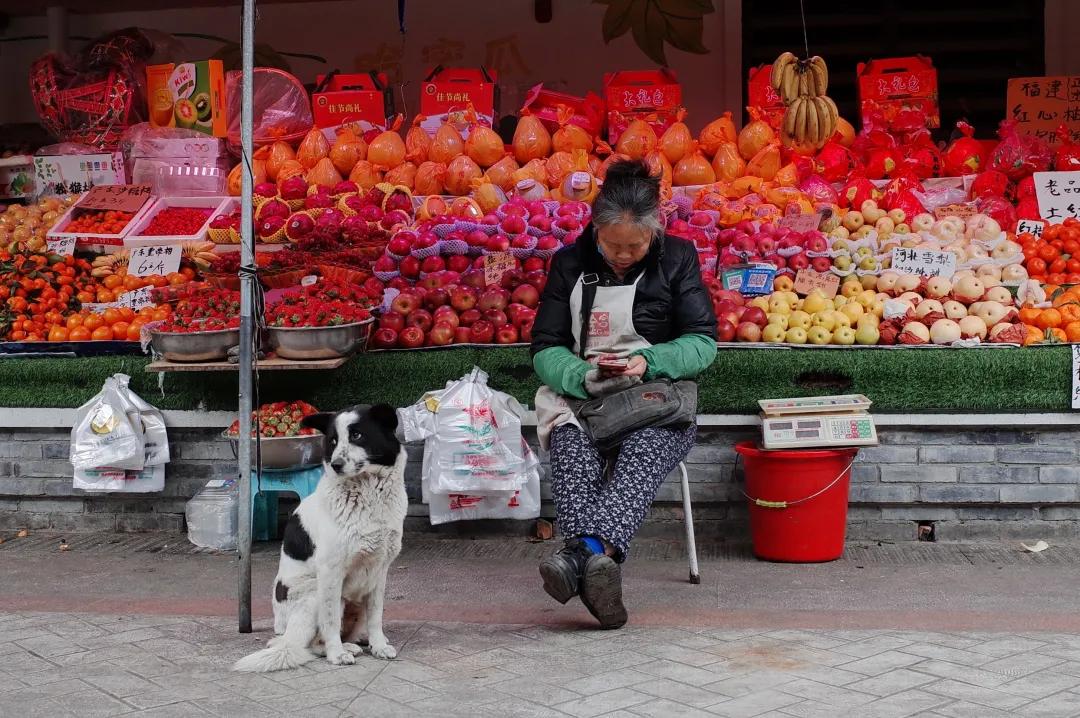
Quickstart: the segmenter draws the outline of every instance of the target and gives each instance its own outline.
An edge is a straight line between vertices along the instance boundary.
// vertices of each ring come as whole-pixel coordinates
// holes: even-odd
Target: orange
[[[123,278],[123,285],[125,290],[130,291],[140,288],[144,285],[144,278],[138,277],[131,275],[129,275]]]
[[[134,310],[129,307],[119,307],[117,310],[119,311],[122,321],[129,322],[135,319],[136,315]]]
[[[112,332],[115,338],[119,340],[124,340],[126,337],[131,323],[123,321],[119,321],[112,324],[111,327]]]
[[[1045,337],[1044,331],[1030,325],[1026,325],[1027,334],[1023,342],[1025,346],[1041,343]]]
[[[105,324],[101,314],[90,314],[83,320],[83,326],[88,330],[92,332],[98,328],[102,327]]]
[[[115,299],[115,295],[112,291],[104,289],[98,289],[96,296],[97,303],[112,303]]]
[[[104,311],[103,316],[104,323],[107,325],[111,325],[121,320],[121,316],[117,308],[109,308]]]
[[[1019,319],[1025,324],[1034,326],[1042,310],[1029,306],[1025,306],[1019,310]]]
[[[80,326],[70,330],[68,339],[71,341],[85,341],[91,339],[91,331],[84,326]]]
[[[1048,308],[1041,311],[1035,322],[1036,326],[1044,330],[1060,326],[1062,320],[1062,316],[1059,310],[1052,308]]]
[[[73,329],[82,325],[85,318],[80,314],[73,314],[66,318],[65,326],[68,330]]]
[[[102,326],[92,331],[91,339],[96,340],[109,340],[113,339],[113,332],[111,328],[107,326]]]
[[[67,341],[69,337],[69,331],[64,327],[54,325],[50,329],[47,336],[48,341],[53,342],[60,342]]]
[[[1068,341],[1074,343],[1080,343],[1080,321],[1073,321],[1066,325],[1064,328],[1065,333]]]
[[[1062,318],[1061,324],[1063,326],[1072,322],[1080,321],[1080,305],[1074,301],[1061,305],[1058,309]]]
[[[141,329],[143,325],[139,320],[134,321],[128,327],[126,338],[129,341],[139,341],[141,337]]]
[[[123,281],[123,278],[115,274],[105,276],[102,282],[103,286],[108,289],[114,289],[122,285]]]

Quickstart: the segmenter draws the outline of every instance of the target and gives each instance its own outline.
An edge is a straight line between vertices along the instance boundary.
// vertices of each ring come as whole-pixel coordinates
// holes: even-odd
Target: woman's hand
[[[621,376],[634,376],[643,378],[648,368],[647,360],[642,355],[635,355],[630,358],[626,369],[622,372]]]

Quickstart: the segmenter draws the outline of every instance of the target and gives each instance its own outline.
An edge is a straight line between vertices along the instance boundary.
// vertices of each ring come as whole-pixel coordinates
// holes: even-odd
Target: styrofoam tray
[[[234,202],[233,198],[225,197],[164,197],[158,199],[153,206],[142,218],[132,222],[133,226],[124,239],[125,246],[139,246],[163,244],[173,244],[181,242],[196,242],[206,240],[210,223],[214,217],[221,213],[226,204]],[[148,226],[159,212],[168,207],[195,208],[207,208],[212,211],[198,231],[190,235],[168,235],[140,236],[140,232]]]
[[[68,209],[47,235],[47,239],[74,238],[80,249],[91,247],[111,247],[113,251],[124,245],[124,240],[156,204],[155,198],[150,197],[119,234],[88,234],[72,232],[66,232],[58,228],[66,227],[79,207],[75,205]]]

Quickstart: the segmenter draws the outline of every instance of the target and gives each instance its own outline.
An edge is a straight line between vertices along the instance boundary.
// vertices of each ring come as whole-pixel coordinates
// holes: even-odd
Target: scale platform
[[[865,410],[873,403],[864,395],[844,395],[840,396],[766,400],[759,401],[762,411],[762,444],[764,449],[801,449],[875,445],[879,442],[872,416]]]

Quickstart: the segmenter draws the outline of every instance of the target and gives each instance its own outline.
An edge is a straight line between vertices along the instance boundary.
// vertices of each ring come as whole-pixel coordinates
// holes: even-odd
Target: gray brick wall
[[[1080,535],[1080,483],[1076,443],[1080,431],[948,431],[881,430],[881,446],[862,449],[852,471],[848,536],[866,540],[913,540],[918,522],[935,521],[938,540],[1037,538],[1074,538]],[[216,429],[171,429],[172,462],[167,466],[165,490],[159,494],[89,494],[72,490],[66,429],[0,429],[0,530],[25,528],[67,531],[182,531],[184,503],[210,479],[234,476],[237,470],[232,451]],[[686,462],[700,540],[746,538],[748,521],[740,476],[735,476],[734,442],[754,438],[755,432],[704,428]],[[406,485],[411,498],[408,528],[452,535],[480,531],[527,531],[530,527],[522,521],[428,527],[425,507],[419,503],[422,447],[410,446]],[[661,488],[644,535],[679,537],[683,528],[677,471]],[[543,516],[554,516],[546,475],[542,486]]]

